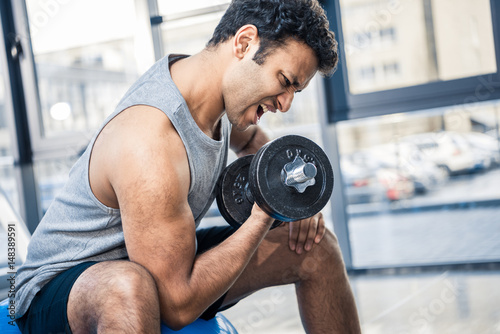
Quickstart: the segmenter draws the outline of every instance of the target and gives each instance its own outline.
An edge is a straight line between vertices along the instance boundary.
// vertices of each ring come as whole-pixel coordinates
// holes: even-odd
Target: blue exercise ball
[[[237,331],[229,321],[229,320],[219,313],[216,317],[208,321],[199,319],[179,331],[174,331],[162,324],[161,329],[161,334],[168,334],[172,333],[181,334],[237,334]],[[10,317],[11,313],[14,314],[14,308],[9,309],[9,299],[5,299],[0,302],[0,334],[19,334],[21,333],[17,326]]]

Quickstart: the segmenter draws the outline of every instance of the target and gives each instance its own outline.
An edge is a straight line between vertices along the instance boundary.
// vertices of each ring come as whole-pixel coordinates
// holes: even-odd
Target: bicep
[[[157,180],[150,177],[138,177],[128,185],[117,191],[120,205],[124,235],[127,251],[131,260],[139,263],[152,271],[163,270],[165,266],[170,267],[168,261],[180,263],[193,262],[195,246],[194,238],[195,232],[195,223],[186,199],[183,199],[183,191],[179,191],[179,186],[170,181],[162,180],[164,176],[157,174]]]

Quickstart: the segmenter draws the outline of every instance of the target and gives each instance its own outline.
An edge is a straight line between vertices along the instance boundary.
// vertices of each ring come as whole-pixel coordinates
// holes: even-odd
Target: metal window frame
[[[163,56],[163,49],[164,51],[163,42],[161,28],[161,23],[163,22],[163,18],[159,15],[158,2],[157,0],[147,0],[148,4],[150,19],[151,30],[155,57],[155,60],[160,60]]]
[[[500,49],[500,2],[490,0],[493,30],[497,67],[497,72],[489,74],[451,80],[434,82],[418,85],[361,94],[350,94],[347,66],[345,61],[346,57],[343,46],[345,45],[342,28],[342,18],[339,0],[325,1],[325,6],[332,30],[335,34],[339,43],[339,56],[340,60],[337,73],[325,82],[326,95],[328,106],[328,122],[333,123],[345,120],[384,115],[388,114],[415,111],[461,104],[467,104],[476,102],[500,99]],[[482,94],[477,93],[479,89],[483,89]]]
[[[330,159],[335,176],[333,193],[330,201],[331,211],[331,216],[333,223],[333,229],[337,238],[340,247],[346,270],[350,272],[354,269],[353,266],[352,251],[349,234],[347,207],[347,203],[345,196],[342,173],[340,166],[340,156],[336,124],[328,124],[327,116],[328,106],[326,94],[327,90],[326,86],[327,80],[323,79],[318,81],[319,101],[319,116],[325,152]]]
[[[164,51],[163,39],[162,35],[161,24],[165,22],[170,22],[189,18],[199,16],[225,11],[229,5],[230,1],[223,3],[195,9],[183,12],[163,15],[159,14],[158,0],[147,0],[149,9],[151,28],[153,39],[155,58],[158,60],[165,56]]]
[[[23,83],[23,77],[21,71],[21,62],[25,55],[22,43],[22,38],[17,34],[16,29],[13,4],[10,0],[0,2],[1,32],[3,39],[2,47],[0,49],[0,58],[1,66],[6,69],[5,75],[7,79],[8,85],[6,85],[6,112],[8,115],[8,121],[12,130],[11,133],[15,175],[18,188],[21,215],[31,233],[32,233],[38,224],[41,213],[38,203],[33,167],[33,163],[32,148],[29,127],[25,93]],[[22,52],[18,49],[17,56],[13,55],[12,50],[16,46],[21,48]]]

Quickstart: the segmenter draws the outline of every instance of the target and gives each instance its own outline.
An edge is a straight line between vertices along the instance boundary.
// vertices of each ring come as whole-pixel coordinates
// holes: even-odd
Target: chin
[[[247,120],[248,116],[248,114],[245,118],[245,113],[231,114],[226,111],[226,113],[227,117],[233,128],[239,131],[244,131],[248,129],[253,123],[252,122]]]

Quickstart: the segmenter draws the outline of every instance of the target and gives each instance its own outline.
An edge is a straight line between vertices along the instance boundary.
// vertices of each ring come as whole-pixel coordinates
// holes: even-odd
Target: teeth
[[[264,112],[265,113],[269,111],[269,110],[265,104],[261,104],[260,106],[261,106]]]

